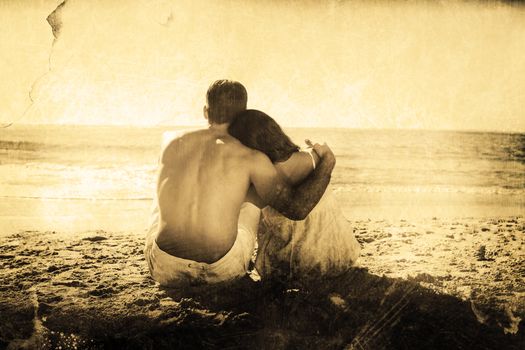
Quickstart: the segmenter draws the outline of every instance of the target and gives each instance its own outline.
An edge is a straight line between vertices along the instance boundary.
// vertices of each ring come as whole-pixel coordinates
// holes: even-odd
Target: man
[[[246,89],[239,82],[220,80],[212,83],[207,92],[204,114],[209,123],[209,128],[188,133],[174,139],[164,150],[161,157],[157,189],[159,216],[148,237],[145,251],[151,274],[162,285],[170,285],[223,282],[244,276],[254,248],[260,213],[259,207],[270,205],[287,217],[294,220],[303,220],[320,199],[328,185],[335,162],[335,157],[327,145],[313,145],[321,160],[313,174],[298,187],[292,188],[282,180],[268,157],[262,153],[244,146],[227,132],[228,125],[238,113],[246,109],[247,99]]]

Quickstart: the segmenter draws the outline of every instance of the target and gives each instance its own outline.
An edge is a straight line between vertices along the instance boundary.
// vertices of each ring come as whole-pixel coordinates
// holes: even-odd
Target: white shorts
[[[152,277],[163,286],[193,285],[197,284],[227,282],[245,276],[255,247],[261,209],[250,203],[246,202],[241,205],[238,223],[238,231],[236,239],[229,251],[219,260],[211,264],[180,258],[169,254],[160,249],[155,240],[158,229],[159,217],[157,210],[155,214],[146,240],[145,254]]]

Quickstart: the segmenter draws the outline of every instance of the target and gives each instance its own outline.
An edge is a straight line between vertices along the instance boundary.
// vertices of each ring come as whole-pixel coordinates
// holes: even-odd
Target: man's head
[[[238,82],[229,80],[218,80],[211,84],[207,92],[206,99],[205,114],[210,124],[217,124],[230,123],[237,114],[245,110],[247,105],[247,92],[244,86]]]

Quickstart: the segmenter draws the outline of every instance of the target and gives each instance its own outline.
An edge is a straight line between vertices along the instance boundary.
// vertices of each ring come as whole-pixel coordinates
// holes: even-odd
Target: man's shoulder
[[[263,153],[257,150],[248,147],[244,145],[237,139],[230,135],[221,135],[221,136],[211,133],[209,129],[204,128],[194,128],[192,129],[186,129],[167,132],[163,133],[162,152],[165,154],[175,150],[178,144],[183,143],[191,144],[208,143],[212,141],[217,144],[222,143],[227,147],[229,156],[240,157],[245,161],[249,161],[255,163],[269,161],[269,158]]]
[[[248,158],[255,161],[260,161],[264,159],[268,159],[266,155],[263,153],[255,149],[250,148],[244,145],[239,141],[233,137],[229,136],[231,138],[228,143],[232,149],[239,153],[242,157]]]
[[[175,140],[180,140],[185,138],[192,137],[207,130],[202,128],[194,127],[189,127],[182,129],[176,130],[172,130],[164,132],[162,136],[162,140],[161,149],[163,150]]]
[[[242,148],[242,155],[243,163],[248,166],[252,174],[266,173],[270,168],[274,170],[274,167],[268,156],[260,151],[253,149],[247,147],[241,144]]]
[[[194,144],[199,137],[198,135],[206,131],[206,129],[200,129],[195,128],[191,129],[184,129],[172,131],[165,132],[162,136],[162,140],[160,152],[160,162],[164,164],[169,163],[169,160],[174,158],[176,154],[180,153],[180,148],[181,144],[187,144],[189,145]]]

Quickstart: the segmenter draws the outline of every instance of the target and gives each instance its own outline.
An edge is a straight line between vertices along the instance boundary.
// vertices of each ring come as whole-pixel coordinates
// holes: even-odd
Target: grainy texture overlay
[[[0,349],[240,348],[273,349],[525,349],[525,6],[519,1],[329,1],[80,0],[0,1],[0,292]],[[329,144],[338,160],[328,186],[362,249],[355,267],[338,276],[317,275],[258,279],[255,272],[235,283],[175,290],[159,287],[150,276],[144,256],[145,233],[155,195],[157,164],[161,148],[182,128],[207,126],[202,114],[206,90],[212,81],[225,78],[241,81],[248,89],[248,107],[262,110],[277,121],[296,144],[306,139]]]

